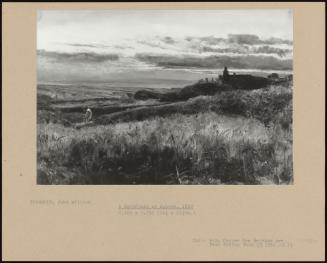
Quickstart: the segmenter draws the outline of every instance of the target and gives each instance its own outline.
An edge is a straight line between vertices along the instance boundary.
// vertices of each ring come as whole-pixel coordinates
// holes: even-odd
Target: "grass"
[[[213,96],[199,96],[195,98],[192,98],[185,102],[178,102],[167,104],[150,106],[152,107],[142,106],[124,111],[120,111],[109,114],[104,114],[98,117],[95,122],[98,124],[110,124],[120,122],[139,121],[158,116],[165,117],[175,113],[190,114],[195,114],[201,112],[213,111],[219,114],[238,115],[255,118],[267,125],[271,122],[282,109],[291,103],[292,99],[292,89],[278,86],[272,86],[264,89],[250,91],[238,90],[221,92]],[[292,123],[291,118],[287,122]]]
[[[92,99],[85,101],[80,100],[73,102],[69,100],[67,101],[54,100],[44,95],[38,95],[38,123],[45,122],[45,123],[52,122],[60,123],[66,126],[73,126],[83,120],[84,107],[87,105],[93,110],[96,125],[103,125],[121,122],[139,121],[158,116],[162,117],[169,116],[176,113],[189,114],[195,114],[199,112],[214,111],[219,114],[234,114],[256,118],[266,124],[273,120],[281,109],[291,103],[292,97],[292,91],[290,88],[281,86],[270,86],[270,87],[252,91],[238,90],[220,92],[213,96],[199,96],[186,101],[167,103],[161,103],[155,100],[137,101],[122,96],[119,100],[108,98],[104,101],[95,101]],[[291,119],[287,122],[291,123]]]
[[[45,184],[288,184],[293,182],[292,159],[292,98],[290,89],[278,87],[270,87],[269,89],[239,92],[229,92],[212,97],[204,96],[195,98],[183,103],[138,109],[116,113],[104,117],[108,122],[108,117],[118,115],[113,124],[98,125],[78,130],[55,123],[38,123],[38,184]]]

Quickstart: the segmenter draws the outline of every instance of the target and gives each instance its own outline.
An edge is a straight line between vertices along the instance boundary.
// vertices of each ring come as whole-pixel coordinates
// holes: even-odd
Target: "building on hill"
[[[223,72],[222,81],[225,83],[229,81],[229,77],[230,77],[227,67],[225,65]]]

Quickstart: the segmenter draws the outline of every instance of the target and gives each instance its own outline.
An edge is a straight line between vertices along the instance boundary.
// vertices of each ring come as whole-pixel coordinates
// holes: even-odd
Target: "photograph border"
[[[2,8],[2,76],[2,125],[2,154],[2,194],[3,198],[2,221],[3,260],[12,260],[279,260],[323,260],[325,256],[325,204],[324,199],[325,189],[324,164],[325,148],[325,3],[293,2],[199,3],[195,2],[167,3],[3,3]],[[54,186],[36,185],[36,9],[101,9],[105,8],[148,9],[206,9],[210,8],[225,9],[293,9],[293,35],[294,113],[293,123],[294,185],[273,186],[203,185],[192,186],[186,185],[152,186],[138,185],[90,185]],[[240,240],[244,239],[273,240],[283,240],[285,245],[279,248],[273,247],[247,248],[210,245],[210,240]],[[147,213],[136,215],[121,212],[121,208],[143,206],[148,207],[165,206],[188,207],[193,213],[165,215]]]

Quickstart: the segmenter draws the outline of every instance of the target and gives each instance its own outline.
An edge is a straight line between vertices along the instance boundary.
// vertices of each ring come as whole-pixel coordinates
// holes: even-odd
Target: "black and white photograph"
[[[181,10],[37,10],[37,125],[37,173],[36,184],[42,185],[294,185],[293,167],[293,12],[289,9]]]

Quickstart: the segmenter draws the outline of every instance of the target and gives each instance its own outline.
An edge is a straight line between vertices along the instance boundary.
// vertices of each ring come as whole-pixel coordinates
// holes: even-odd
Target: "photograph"
[[[293,11],[289,9],[247,9],[177,10],[133,9],[127,10],[111,9],[86,10],[70,9],[46,10],[38,9],[37,14],[36,29],[37,121],[36,125],[37,141],[37,172],[35,180],[36,185],[293,185],[293,130]]]

